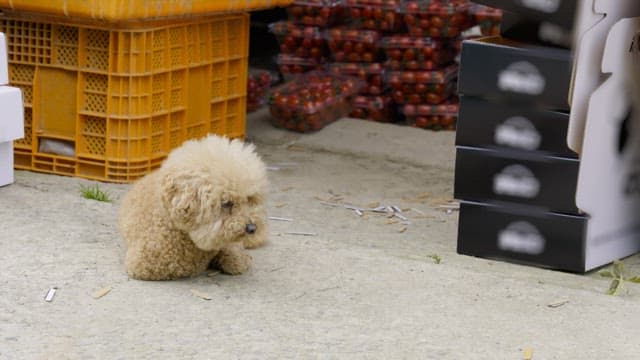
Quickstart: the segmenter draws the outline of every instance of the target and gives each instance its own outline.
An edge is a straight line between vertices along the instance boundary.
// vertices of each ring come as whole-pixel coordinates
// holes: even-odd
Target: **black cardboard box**
[[[512,40],[524,43],[535,44],[542,46],[552,46],[566,49],[570,49],[572,46],[573,39],[571,30],[550,22],[530,19],[504,10],[500,28],[500,32],[503,37]]]
[[[575,201],[579,167],[579,159],[565,158],[541,155],[529,152],[499,151],[488,149],[465,147],[457,147],[456,153],[454,195],[456,199],[480,202],[507,203],[518,203],[560,213],[580,214]]]
[[[567,147],[567,136],[569,117],[569,113],[538,109],[531,107],[513,105],[508,103],[491,102],[483,99],[461,95],[456,134],[456,145],[497,149],[511,149],[527,151],[536,151],[543,154],[570,157],[577,157],[576,153]]]
[[[536,211],[532,209],[466,202],[462,202],[460,206],[457,252],[466,255],[517,262],[581,273],[590,270],[586,264],[587,245],[586,238],[588,217]]]
[[[481,97],[491,99],[505,99],[513,102],[562,111],[569,111],[568,96],[571,81],[572,63],[572,56],[569,50],[556,48],[526,45],[500,37],[487,37],[478,39],[464,41],[462,47],[458,85],[458,92],[463,95]]]
[[[473,2],[478,3],[512,12],[538,21],[547,21],[561,26],[567,29],[573,29],[574,24],[577,11],[578,0],[473,0]]]

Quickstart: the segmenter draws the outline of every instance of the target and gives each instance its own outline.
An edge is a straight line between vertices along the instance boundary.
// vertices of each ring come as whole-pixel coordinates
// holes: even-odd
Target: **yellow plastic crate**
[[[146,20],[153,18],[173,18],[216,13],[246,11],[289,5],[294,0],[0,0],[0,8],[25,12],[32,12],[70,18],[80,18],[110,22]]]
[[[15,168],[114,182],[130,182],[159,167],[169,151],[186,140],[214,133],[236,138],[245,136],[249,25],[249,14],[242,13],[201,17],[179,23],[156,25],[148,24],[143,28],[129,29],[42,22],[16,14],[7,14],[0,18],[0,31],[7,34],[10,84],[22,88],[25,108],[25,139],[15,142]]]

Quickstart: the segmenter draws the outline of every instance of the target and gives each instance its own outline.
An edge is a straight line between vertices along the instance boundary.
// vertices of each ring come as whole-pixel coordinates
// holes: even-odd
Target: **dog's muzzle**
[[[252,223],[248,223],[245,228],[246,233],[249,234],[254,234],[256,232],[257,228],[256,224]]]

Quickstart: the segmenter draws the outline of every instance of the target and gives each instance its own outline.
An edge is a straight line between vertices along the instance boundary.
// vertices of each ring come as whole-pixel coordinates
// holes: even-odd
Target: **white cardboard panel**
[[[640,114],[631,112],[632,87],[630,74],[634,63],[634,56],[629,50],[640,27],[640,18],[622,19],[614,25],[608,34],[601,67],[602,73],[612,74],[603,84],[594,91],[588,103],[576,200],[578,207],[590,216],[587,229],[587,246],[586,263],[587,267],[599,266],[640,251],[640,161]],[[625,143],[620,141],[623,126],[629,129]]]
[[[22,94],[19,88],[7,86],[0,86],[0,142],[12,141],[14,140],[24,138],[24,111],[23,107]]]
[[[589,98],[595,89],[601,84],[604,77],[600,70],[603,58],[605,43],[607,36],[613,25],[623,18],[640,16],[640,0],[587,0],[580,7],[576,21],[576,42],[572,85],[570,95],[571,110],[568,137],[567,141],[570,148],[578,153],[583,151],[583,139],[586,119],[589,106]]]
[[[10,184],[14,182],[14,168],[13,147],[13,142],[9,141],[10,142],[0,142],[0,186],[4,186]]]
[[[8,85],[9,82],[8,73],[7,46],[6,39],[4,33],[0,33],[0,85]]]

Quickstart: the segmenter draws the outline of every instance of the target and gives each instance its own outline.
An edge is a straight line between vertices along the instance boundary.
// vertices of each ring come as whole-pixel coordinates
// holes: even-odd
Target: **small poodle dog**
[[[243,249],[257,247],[264,243],[267,235],[265,200],[268,185],[265,165],[256,153],[253,145],[217,136],[211,136],[198,140],[188,141],[172,151],[160,168],[137,181],[125,196],[121,205],[119,224],[126,247],[125,267],[132,278],[146,280],[167,280],[198,275],[211,266],[229,274],[241,274],[251,266],[252,259]]]

